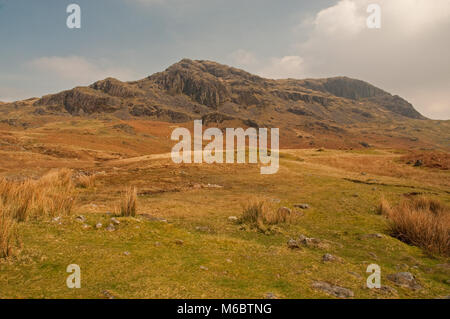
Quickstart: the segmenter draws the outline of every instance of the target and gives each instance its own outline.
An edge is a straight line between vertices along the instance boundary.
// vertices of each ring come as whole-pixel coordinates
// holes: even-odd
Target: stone
[[[92,227],[91,226],[87,224],[83,224],[82,228],[84,229],[88,229]]]
[[[76,220],[76,221],[84,223],[86,220],[85,216],[81,215],[80,215],[75,218]]]
[[[389,286],[383,285],[380,287],[380,291],[385,294],[393,295],[397,295],[397,290]]]
[[[204,232],[208,233],[212,231],[211,230],[209,227],[205,226],[196,226],[195,228],[197,231]]]
[[[120,221],[113,217],[112,219],[111,217],[111,222],[115,225],[119,225],[120,223]]]
[[[422,160],[418,160],[414,163],[414,167],[419,167],[423,165],[423,164]]]
[[[180,239],[176,239],[175,242],[175,244],[179,245],[183,245],[184,243],[184,241]]]
[[[303,235],[300,235],[297,241],[299,243],[307,247],[324,248],[326,248],[328,245],[324,243],[319,239],[313,238],[309,238]]]
[[[300,248],[299,244],[296,240],[292,239],[291,239],[287,242],[288,248],[293,249],[298,249]]]
[[[322,256],[322,261],[325,262],[337,262],[339,260],[338,257],[335,256],[331,254],[328,253]]]
[[[103,227],[102,223],[97,223],[95,226],[96,229],[101,229]]]
[[[115,299],[115,297],[116,296],[112,295],[112,293],[107,290],[105,290],[102,292],[105,297],[109,299]]]
[[[411,288],[409,289],[417,290],[422,288],[420,284],[416,281],[415,277],[409,272],[398,272],[400,273],[388,274],[386,278],[401,287]]]
[[[383,238],[383,235],[378,233],[374,233],[370,234],[365,234],[359,237],[362,239],[366,239],[379,238]]]
[[[229,215],[228,220],[234,222],[238,221],[238,217],[234,216],[230,216]]]
[[[302,203],[298,204],[294,204],[294,207],[297,208],[305,209],[309,209],[310,206],[307,204]]]
[[[264,295],[264,299],[278,299],[278,297],[274,294],[270,292],[269,292]]]
[[[126,251],[124,253],[125,256],[129,256],[130,254],[130,252]]]
[[[203,270],[207,271],[208,269],[208,268],[204,266],[200,266],[200,269]]]
[[[113,224],[109,224],[106,228],[106,230],[111,232],[116,230]]]
[[[349,289],[342,287],[333,285],[329,283],[320,281],[315,281],[312,285],[313,288],[316,289],[323,291],[328,294],[334,296],[338,298],[349,298],[354,297],[354,292]]]

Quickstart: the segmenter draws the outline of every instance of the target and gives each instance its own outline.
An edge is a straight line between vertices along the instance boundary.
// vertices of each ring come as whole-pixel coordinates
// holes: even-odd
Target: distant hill
[[[44,116],[85,116],[98,118],[105,117],[124,120],[141,119],[178,123],[188,122],[197,119],[203,119],[206,124],[218,126],[235,125],[262,127],[283,127],[293,145],[317,145],[317,139],[308,135],[321,135],[323,140],[334,139],[333,145],[341,143],[345,145],[349,144],[348,140],[363,139],[380,142],[396,139],[396,144],[415,142],[426,136],[428,143],[436,137],[441,145],[448,145],[448,123],[441,121],[432,121],[425,118],[405,99],[389,93],[366,82],[346,77],[337,77],[321,79],[288,79],[276,80],[263,78],[245,71],[210,61],[184,59],[165,70],[138,81],[124,82],[111,78],[98,81],[87,87],[78,87],[58,93],[2,105],[0,117],[6,118],[9,124],[13,120],[21,121],[20,109],[35,117]],[[419,135],[418,126],[426,128]],[[439,128],[433,123],[444,123]],[[430,137],[426,130],[433,132]]]
[[[375,120],[386,117],[424,119],[410,103],[399,97],[388,93],[363,81],[342,77],[323,79],[293,80],[275,80],[265,79],[242,70],[209,61],[196,61],[184,59],[162,72],[154,74],[145,79],[127,83],[111,78],[99,81],[88,87],[81,87],[51,95],[45,96],[34,103],[35,107],[44,107],[52,111],[68,112],[73,115],[100,113],[113,113],[120,110],[127,112],[133,116],[164,117],[176,122],[183,121],[190,118],[198,118],[212,112],[239,117],[247,117],[256,121],[266,119],[261,113],[268,114],[284,113],[296,117],[304,117],[320,120],[329,119],[341,123]]]

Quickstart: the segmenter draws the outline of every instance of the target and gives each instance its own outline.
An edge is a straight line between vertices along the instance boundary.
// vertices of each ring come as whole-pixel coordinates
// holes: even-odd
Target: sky
[[[111,76],[124,81],[137,80],[162,70],[184,58],[210,60],[244,69],[249,72],[270,78],[313,78],[345,76],[364,80],[393,94],[398,94],[413,104],[418,111],[432,119],[450,120],[450,0],[235,0],[38,0],[0,0],[0,101],[12,101],[57,92],[77,86],[88,85],[98,80]],[[81,29],[69,29],[65,23],[69,14],[65,9],[74,2],[81,7]],[[368,28],[366,20],[372,14],[366,10],[371,3],[379,4],[381,11],[380,28]]]

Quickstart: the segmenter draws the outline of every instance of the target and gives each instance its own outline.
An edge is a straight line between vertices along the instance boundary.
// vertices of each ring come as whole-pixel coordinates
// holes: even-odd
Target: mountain
[[[303,117],[319,120],[331,120],[341,123],[349,123],[394,117],[399,119],[403,118],[424,119],[411,104],[399,97],[390,94],[365,82],[344,77],[338,77],[326,79],[288,80],[275,80],[265,79],[241,70],[209,61],[195,61],[184,59],[162,72],[154,74],[142,80],[127,83],[111,78],[99,81],[88,87],[79,87],[55,94],[44,96],[33,104],[37,107],[44,107],[47,112],[67,112],[73,115],[101,113],[112,113],[120,111],[128,113],[132,116],[167,117],[172,121],[177,122],[201,117],[213,113],[218,113],[224,116],[245,117],[257,121],[267,119],[263,114],[274,113],[287,114],[291,117]]]
[[[2,105],[3,117],[15,115],[22,109],[36,116],[85,116],[98,118],[109,117],[125,120],[142,119],[178,123],[188,122],[197,119],[203,119],[206,124],[219,126],[234,125],[261,127],[277,127],[284,128],[293,144],[316,145],[309,135],[319,135],[336,140],[364,138],[369,140],[379,133],[380,127],[395,134],[387,134],[377,140],[380,144],[385,138],[392,139],[399,131],[399,127],[405,127],[401,138],[417,142],[418,137],[411,134],[421,126],[427,126],[430,121],[423,116],[408,102],[399,96],[393,95],[364,81],[343,77],[337,77],[322,79],[290,79],[276,80],[263,78],[245,71],[210,61],[184,59],[165,70],[138,81],[124,82],[111,78],[98,81],[87,87],[80,87],[35,99]],[[444,144],[448,145],[447,136],[444,134]]]

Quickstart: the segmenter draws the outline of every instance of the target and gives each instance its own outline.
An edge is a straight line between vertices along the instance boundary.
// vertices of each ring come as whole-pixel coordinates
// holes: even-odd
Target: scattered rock
[[[107,231],[111,231],[111,232],[116,230],[113,224],[109,224],[106,228]]]
[[[75,218],[76,220],[76,221],[84,223],[86,220],[85,216],[81,215],[80,215]]]
[[[206,271],[208,270],[208,268],[204,266],[200,266],[200,269]]]
[[[59,216],[55,217],[52,219],[52,222],[61,224],[61,217]]]
[[[380,288],[380,292],[384,293],[385,294],[393,295],[397,295],[397,290],[389,286],[383,285]]]
[[[278,299],[278,297],[274,294],[270,292],[269,292],[264,295],[264,299]]]
[[[159,242],[155,242],[155,246],[161,246],[161,243]]]
[[[275,203],[279,203],[282,201],[279,199],[273,198],[272,197],[271,202]]]
[[[180,239],[176,239],[175,242],[175,244],[179,245],[183,245],[184,243],[184,241]]]
[[[103,227],[102,223],[97,223],[95,226],[96,229],[101,229]]]
[[[293,239],[291,239],[287,242],[288,248],[293,249],[299,249],[300,247],[298,241]]]
[[[229,221],[234,222],[238,221],[238,217],[234,216],[229,216],[228,219]]]
[[[223,188],[223,186],[215,184],[209,184],[209,183],[205,186],[203,187],[208,188]]]
[[[336,262],[340,261],[340,258],[328,253],[322,256],[322,261],[325,262]]]
[[[115,225],[119,225],[120,223],[120,221],[113,217],[112,219],[111,217],[111,222]]]
[[[423,164],[422,160],[417,160],[414,164],[413,166],[415,167],[419,167],[423,165]]]
[[[312,284],[312,287],[315,289],[321,290],[328,294],[332,295],[339,298],[349,298],[354,296],[354,294],[352,290],[346,288],[333,285],[329,283],[320,281],[317,281]]]
[[[326,248],[329,246],[321,240],[316,238],[309,238],[303,235],[300,235],[297,241],[299,243],[304,246],[308,247],[321,248]]]
[[[126,251],[124,253],[125,256],[129,256],[130,254],[130,252]]]
[[[83,224],[82,228],[84,229],[88,229],[92,227],[91,226],[87,224]]]
[[[365,234],[360,236],[360,239],[364,239],[379,238],[383,238],[383,235],[378,233],[374,233],[372,234]]]
[[[400,273],[389,274],[387,275],[387,279],[393,282],[397,285],[401,287],[411,288],[409,289],[417,290],[422,288],[420,284],[418,284],[414,276],[409,272],[398,272]]]
[[[226,259],[227,264],[228,263],[232,263],[232,260],[230,259]]]
[[[104,290],[102,293],[103,295],[109,299],[115,299],[115,297],[112,293],[107,290]]]
[[[209,233],[211,232],[211,229],[207,226],[196,226],[195,228],[197,231]]]
[[[307,204],[302,203],[298,204],[294,204],[294,207],[297,208],[305,209],[309,209],[310,206]]]

